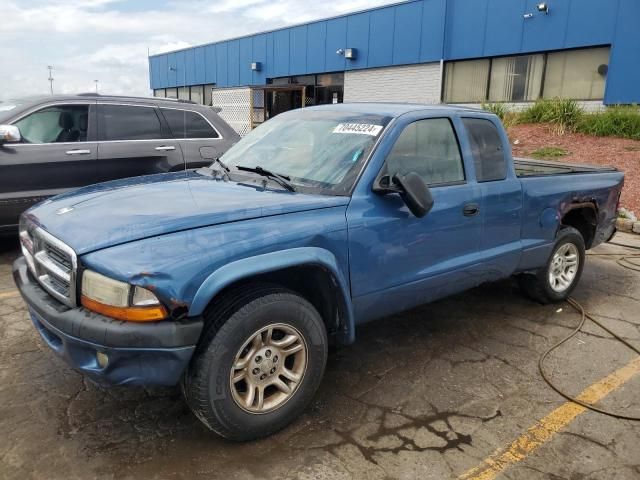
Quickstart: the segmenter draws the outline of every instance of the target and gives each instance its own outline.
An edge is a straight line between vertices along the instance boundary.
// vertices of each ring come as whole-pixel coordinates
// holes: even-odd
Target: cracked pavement
[[[454,479],[514,439],[565,401],[543,382],[536,367],[539,355],[578,324],[580,317],[568,304],[542,306],[523,298],[513,281],[501,281],[358,328],[356,344],[331,352],[323,385],[305,414],[285,430],[269,438],[245,444],[230,443],[207,431],[185,406],[178,388],[99,388],[71,369],[45,345],[33,328],[20,296],[0,297],[0,478],[190,479],[194,478],[249,479],[277,478],[284,479]],[[618,420],[588,410],[522,461],[501,473],[503,479],[640,479],[640,422]],[[594,316],[635,345],[640,346],[640,274],[617,265],[615,256],[589,256],[581,282],[573,296]],[[549,358],[545,369],[573,395],[634,359],[636,355],[589,321],[585,330]],[[640,415],[640,374],[602,400],[600,406],[628,415]],[[17,245],[4,242],[0,248],[0,293],[14,290],[10,263],[18,254]],[[602,245],[592,253],[637,253],[617,246]],[[618,235],[615,241],[640,243],[637,237]]]

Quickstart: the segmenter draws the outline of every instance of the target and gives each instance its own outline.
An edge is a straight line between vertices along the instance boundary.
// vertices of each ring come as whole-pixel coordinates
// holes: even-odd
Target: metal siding
[[[271,32],[266,35],[266,78],[272,78],[275,76],[274,73],[274,34],[275,33]]]
[[[215,84],[217,81],[217,64],[216,45],[207,45],[205,48],[205,84]]]
[[[484,50],[484,55],[490,56],[517,53],[521,52],[523,31],[525,21],[530,21],[523,18],[525,11],[526,3],[522,1],[504,0],[492,0],[489,4],[489,9],[487,15]]]
[[[487,9],[487,0],[449,0],[448,4],[447,21],[446,52],[446,58],[453,59],[457,59],[479,57],[483,56]]]
[[[289,76],[290,45],[290,34],[289,30],[274,31],[274,70],[273,74],[275,77]]]
[[[615,104],[620,103],[629,104],[633,103],[640,104],[640,30],[637,25],[640,18],[640,2],[636,0],[620,0],[620,6],[618,14],[616,33],[610,59],[610,67],[608,75],[604,100],[605,104]]]
[[[260,71],[252,71],[252,84],[262,84],[266,83],[267,42],[267,36],[263,34],[252,37],[253,44],[252,47],[252,62],[260,62],[262,67]]]
[[[308,25],[307,34],[308,39],[307,44],[307,65],[308,73],[319,73],[326,72],[325,65],[325,49],[327,32],[326,31],[326,21],[313,23]]]
[[[368,60],[369,30],[369,21],[370,15],[368,12],[362,14],[352,15],[347,18],[347,27],[346,48],[357,48],[357,55],[356,60],[351,60],[346,62],[345,69],[347,70],[367,67]]]
[[[395,7],[394,29],[393,50],[393,63],[397,65],[403,64],[416,63],[420,61],[420,46],[421,42],[417,41],[421,38],[422,18],[422,10],[423,6],[421,2],[415,2]]]
[[[393,56],[394,19],[395,13],[395,8],[390,7],[384,9],[372,11],[370,15],[370,36],[368,62],[368,67],[383,66],[387,66],[392,64]]]
[[[346,60],[344,55],[339,55],[336,53],[338,49],[344,49],[346,46],[347,24],[347,19],[343,17],[327,21],[327,31],[325,52],[326,56],[325,61],[327,71],[345,71]]]
[[[195,75],[195,49],[190,49],[185,51],[185,57],[186,79],[186,84],[191,85],[196,84]]]
[[[169,53],[167,57],[167,79],[168,77],[167,86],[170,87],[177,87],[177,74],[176,57],[176,53]]]
[[[169,85],[169,81],[168,74],[169,73],[168,66],[168,55],[164,54],[159,57],[159,62],[158,70],[160,85],[161,88],[165,88]]]
[[[186,50],[176,52],[175,57],[175,61],[174,65],[175,65],[177,69],[176,76],[176,86],[180,87],[186,85]]]
[[[292,28],[290,32],[290,75],[296,75],[305,74],[307,71],[307,25]]]
[[[227,86],[238,86],[240,83],[240,64],[239,60],[240,56],[240,44],[238,40],[233,40],[228,42],[227,61]]]
[[[248,85],[252,84],[252,72],[251,67],[253,52],[252,39],[251,37],[248,37],[240,39],[239,54],[239,81],[240,85]]]
[[[524,28],[522,48],[523,52],[541,51],[559,49],[564,48],[570,1],[566,0],[562,1],[550,2],[550,13],[546,15],[537,11],[537,5],[540,0],[527,0],[526,13],[533,13],[534,17],[524,20]]]
[[[619,9],[619,0],[607,0],[607,7],[603,8],[603,0],[572,0],[570,7],[567,29],[566,42],[565,46],[569,48],[578,46],[591,45],[610,44],[614,37],[617,13]],[[640,17],[637,17],[635,21],[640,22]]]
[[[228,86],[227,71],[227,54],[228,44],[225,42],[223,43],[216,44],[216,79],[217,77],[216,85],[220,87],[224,87]]]
[[[445,27],[445,16],[447,0],[426,0],[423,2],[422,20],[420,46],[420,62],[429,62],[438,61],[442,58],[443,54]]]
[[[205,47],[199,47],[195,49],[194,66],[194,76],[195,74],[194,83],[197,84],[202,84],[206,83],[205,68]]]

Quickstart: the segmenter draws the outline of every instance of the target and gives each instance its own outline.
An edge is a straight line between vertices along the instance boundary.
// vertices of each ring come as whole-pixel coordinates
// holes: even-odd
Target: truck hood
[[[345,205],[350,201],[348,197],[303,194],[277,190],[264,189],[258,184],[241,183],[222,180],[192,172],[181,172],[172,174],[160,174],[115,181],[89,186],[54,197],[30,209],[24,216],[70,246],[80,255],[108,247],[141,239],[189,229],[274,215]]]

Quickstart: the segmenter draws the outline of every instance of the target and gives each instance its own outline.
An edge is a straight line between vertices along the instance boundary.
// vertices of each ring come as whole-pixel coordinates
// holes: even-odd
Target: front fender
[[[323,248],[315,247],[298,247],[249,257],[229,263],[221,267],[208,276],[198,289],[194,297],[189,310],[189,316],[199,316],[214,297],[225,288],[238,281],[249,279],[253,276],[302,265],[319,265],[330,271],[338,285],[339,290],[344,307],[345,319],[345,327],[343,343],[352,343],[355,338],[355,327],[349,285],[343,274],[333,253]]]

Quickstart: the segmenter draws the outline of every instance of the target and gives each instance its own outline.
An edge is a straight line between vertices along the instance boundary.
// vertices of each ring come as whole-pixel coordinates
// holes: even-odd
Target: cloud
[[[305,0],[222,0],[213,2],[209,0],[181,1],[173,0],[35,0],[28,2],[20,0],[3,0],[0,28],[0,100],[22,96],[48,93],[49,89],[47,65],[54,65],[54,88],[55,92],[72,93],[93,90],[97,79],[101,93],[149,95],[147,52],[155,54],[302,22],[394,2],[396,0],[337,0],[312,5]]]

